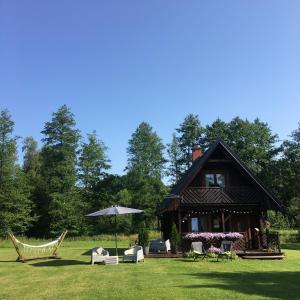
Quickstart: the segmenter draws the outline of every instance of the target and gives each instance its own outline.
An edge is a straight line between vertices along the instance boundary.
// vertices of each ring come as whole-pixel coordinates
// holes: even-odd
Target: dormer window
[[[224,188],[225,186],[225,178],[224,174],[218,173],[208,173],[206,174],[205,175],[205,187],[220,187]]]

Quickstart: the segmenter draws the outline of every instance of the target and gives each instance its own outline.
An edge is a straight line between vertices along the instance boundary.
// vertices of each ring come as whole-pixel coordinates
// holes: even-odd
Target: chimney
[[[201,147],[199,145],[195,145],[192,149],[192,162],[193,162],[197,159],[201,157],[203,153]]]

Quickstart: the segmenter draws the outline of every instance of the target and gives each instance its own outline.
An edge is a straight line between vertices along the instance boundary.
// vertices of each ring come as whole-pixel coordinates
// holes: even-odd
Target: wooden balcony
[[[206,205],[220,205],[225,204],[233,205],[231,204],[257,205],[261,203],[262,196],[260,192],[252,187],[244,186],[229,186],[224,188],[216,187],[189,187],[183,192],[181,204],[184,205],[195,205],[199,204]]]

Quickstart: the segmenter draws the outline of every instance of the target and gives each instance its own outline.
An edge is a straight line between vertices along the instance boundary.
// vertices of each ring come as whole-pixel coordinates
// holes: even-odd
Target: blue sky
[[[95,129],[100,137],[110,149],[108,153],[113,165],[112,172],[121,174],[126,164],[126,150],[128,139],[140,122],[148,121],[165,143],[169,142],[173,131],[189,112],[198,114],[202,124],[208,124],[218,117],[228,121],[237,116],[253,120],[256,116],[268,123],[274,132],[278,133],[281,139],[285,139],[300,121],[300,1],[222,1],[180,1],[168,0],[146,1],[136,0],[102,1],[98,0],[76,1],[71,0],[33,1],[0,0],[0,109],[8,108],[15,123],[15,133],[21,136],[32,136],[40,141],[43,124],[51,118],[51,113],[63,104],[67,104],[75,115],[77,126],[84,135]]]

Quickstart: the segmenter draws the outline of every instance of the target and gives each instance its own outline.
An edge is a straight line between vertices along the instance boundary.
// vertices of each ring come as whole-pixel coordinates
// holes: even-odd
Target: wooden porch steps
[[[283,255],[263,256],[264,255],[260,256],[250,256],[244,255],[246,256],[240,256],[244,259],[254,259],[269,260],[279,260],[285,258],[285,256]]]
[[[253,259],[270,260],[279,260],[285,258],[285,257],[284,253],[280,252],[269,252],[265,251],[261,250],[263,251],[251,251],[241,252],[237,253],[238,256],[244,259]]]
[[[271,260],[279,260],[285,258],[285,256],[283,252],[269,252],[265,251],[261,250],[263,251],[255,251],[237,252],[237,254],[240,258],[245,259],[252,259]],[[145,258],[181,258],[183,257],[183,253],[181,251],[176,254],[172,254],[171,252],[165,253],[166,252],[150,253],[147,255],[145,255]]]

